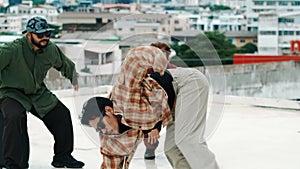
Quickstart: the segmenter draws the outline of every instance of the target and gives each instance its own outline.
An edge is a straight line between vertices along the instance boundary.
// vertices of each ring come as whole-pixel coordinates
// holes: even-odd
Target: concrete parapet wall
[[[300,98],[300,62],[288,61],[286,62],[274,62],[259,64],[247,64],[229,65],[219,66],[197,67],[200,71],[205,73],[211,81],[211,91],[215,94],[221,94],[241,96],[270,98],[291,99],[296,99]],[[103,85],[112,85],[114,80],[118,75],[100,75],[98,76],[83,76],[79,77],[79,83],[80,87],[95,87]],[[54,90],[60,89],[73,88],[68,80],[61,78],[50,81],[48,80],[45,81],[48,87]],[[224,83],[217,80],[224,79]]]
[[[300,98],[300,63],[293,61],[288,61],[286,62],[274,62],[259,64],[250,64],[228,65],[223,66],[223,73],[221,67],[210,68],[211,72],[211,76],[217,76],[224,75],[226,80],[226,84],[224,89],[220,89],[220,86],[214,85],[212,86],[213,90],[223,94],[230,95],[242,96],[255,97],[272,98],[291,99],[296,99]]]

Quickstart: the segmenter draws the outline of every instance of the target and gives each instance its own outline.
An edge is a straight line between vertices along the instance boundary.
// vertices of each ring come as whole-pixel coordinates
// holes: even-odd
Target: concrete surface
[[[208,146],[214,153],[221,169],[300,169],[300,109],[299,102],[285,100],[258,98],[252,98],[232,96],[226,96],[224,107],[220,121],[214,133],[208,139]],[[68,90],[66,91],[57,91],[56,93],[61,99],[71,110],[74,128],[75,140],[75,149],[73,153],[74,157],[85,162],[85,169],[99,169],[101,162],[101,156],[99,152],[99,146],[97,142],[97,136],[93,138],[94,131],[90,131],[79,124],[78,115],[84,101],[92,96],[92,94],[80,95]],[[30,169],[52,169],[51,163],[53,154],[53,139],[47,130],[40,121],[30,114],[28,117],[28,125],[31,144]],[[143,160],[144,144],[140,145],[134,158],[131,164],[131,169],[172,169],[163,153],[164,129],[161,134],[160,145],[158,150],[156,160]],[[223,103],[214,103],[218,105]]]

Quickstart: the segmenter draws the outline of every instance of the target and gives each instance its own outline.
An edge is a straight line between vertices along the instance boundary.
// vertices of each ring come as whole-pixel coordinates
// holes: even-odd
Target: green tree
[[[45,4],[46,2],[46,0],[33,0],[33,4],[34,6],[41,5]]]
[[[171,45],[171,48],[176,51],[176,56],[171,59],[171,63],[172,63],[178,66],[184,67],[188,66],[189,67],[202,66],[203,64],[202,60],[200,59],[193,49],[190,48],[187,44],[183,44],[179,45],[178,42],[176,42]]]
[[[231,64],[232,62],[233,54],[238,52],[238,48],[231,42],[226,39],[225,33],[222,33],[218,31],[213,31],[211,32],[205,32],[205,36],[209,39],[212,44],[217,52],[223,64]]]
[[[257,46],[252,43],[248,43],[244,45],[245,46],[240,47],[240,49],[238,53],[254,53],[258,51]]]
[[[212,5],[214,6],[210,6],[210,10],[212,11],[223,10],[230,10],[231,8],[227,6],[221,5]]]
[[[79,71],[82,71],[80,72],[91,73],[90,69],[85,65],[85,67]]]
[[[238,49],[231,42],[226,40],[225,34],[218,31],[214,31],[212,32],[206,32],[202,34],[197,35],[195,39],[188,41],[185,43],[180,45],[178,42],[173,43],[171,47],[176,51],[177,57],[172,58],[171,63],[182,66],[182,60],[187,66],[192,67],[206,65],[232,64],[233,53],[237,53]]]

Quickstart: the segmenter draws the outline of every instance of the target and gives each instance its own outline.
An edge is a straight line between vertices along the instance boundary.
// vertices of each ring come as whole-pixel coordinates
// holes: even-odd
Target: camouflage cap
[[[25,29],[22,33],[30,32],[33,33],[43,33],[45,32],[55,30],[51,28],[50,29],[48,24],[46,20],[47,19],[45,19],[41,17],[37,16],[35,17],[34,17],[28,20],[26,27],[26,31]]]

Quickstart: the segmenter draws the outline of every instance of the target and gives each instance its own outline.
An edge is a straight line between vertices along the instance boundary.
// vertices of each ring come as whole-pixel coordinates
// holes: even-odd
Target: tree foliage
[[[183,61],[189,67],[201,66],[206,65],[206,66],[211,65],[228,64],[232,64],[233,53],[237,53],[238,49],[231,42],[226,40],[225,34],[218,31],[214,31],[212,32],[206,32],[202,34],[197,35],[195,39],[188,41],[185,43],[180,45],[178,42],[172,43],[172,48],[176,51],[177,57],[172,59],[171,62],[177,65],[179,64],[182,65],[179,60]]]
[[[41,5],[45,4],[46,2],[46,0],[33,0],[33,4],[34,6]]]
[[[230,10],[231,8],[227,6],[221,5],[213,5],[211,6],[210,7],[211,12],[212,11],[223,10]]]
[[[246,44],[240,48],[239,53],[254,53],[258,51],[257,46],[252,43],[248,43]]]

